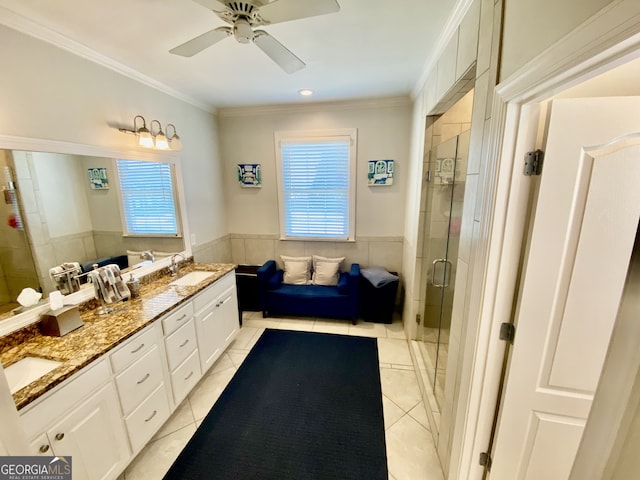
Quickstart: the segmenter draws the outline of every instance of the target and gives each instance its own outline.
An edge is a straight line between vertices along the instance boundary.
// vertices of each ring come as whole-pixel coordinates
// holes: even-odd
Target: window
[[[180,232],[177,212],[172,168],[172,164],[142,161],[117,160],[117,167],[120,186],[123,213],[124,235],[161,236],[180,236]]]
[[[355,199],[356,129],[349,130],[302,132],[276,132],[275,136],[279,185],[279,200],[281,239],[316,239],[355,240]]]

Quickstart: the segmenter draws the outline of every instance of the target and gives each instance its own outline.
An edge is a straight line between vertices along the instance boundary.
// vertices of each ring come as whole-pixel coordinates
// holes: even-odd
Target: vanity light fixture
[[[154,141],[150,131],[147,129],[146,124],[144,117],[138,115],[134,117],[134,129],[130,130],[125,128],[119,128],[118,130],[123,133],[134,134],[138,137],[138,145],[147,148],[153,148],[154,144]],[[137,119],[141,119],[143,125],[139,128],[137,128]]]
[[[154,122],[158,124],[158,133],[154,135],[152,134],[155,140],[155,149],[165,150],[169,149],[169,144],[166,136],[162,130],[161,123],[157,120],[152,120],[150,126],[152,131]]]
[[[173,124],[168,124],[166,128],[173,127],[173,135],[168,138],[162,130],[161,123],[157,120],[152,120],[150,124],[150,130],[146,126],[146,120],[140,115],[134,116],[134,126],[133,130],[122,128],[117,129],[121,132],[131,134],[138,136],[138,145],[147,148],[153,148],[161,150],[182,150],[182,143]],[[156,134],[152,133],[154,122],[158,125],[158,130]],[[142,120],[142,126],[138,129],[138,119]]]
[[[138,137],[138,144],[143,147],[149,148],[153,147],[153,140],[152,136],[150,132],[146,127],[146,123],[145,118],[139,115],[134,118],[134,129]],[[142,128],[136,129],[136,121],[139,117],[143,123]]]
[[[177,133],[175,126],[172,124],[167,124],[167,133],[169,133],[169,127],[173,127],[173,135],[169,136],[168,139],[169,145],[172,150],[176,150],[177,151],[182,150],[182,143],[180,138]]]

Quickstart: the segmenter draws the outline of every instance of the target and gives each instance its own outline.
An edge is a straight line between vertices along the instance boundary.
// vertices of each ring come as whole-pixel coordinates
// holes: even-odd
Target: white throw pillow
[[[284,269],[283,283],[295,285],[305,285],[310,283],[311,257],[296,257],[280,256],[283,263]]]
[[[340,266],[345,257],[333,258],[329,258],[313,255],[313,274],[312,283],[316,285],[333,286],[338,285]]]

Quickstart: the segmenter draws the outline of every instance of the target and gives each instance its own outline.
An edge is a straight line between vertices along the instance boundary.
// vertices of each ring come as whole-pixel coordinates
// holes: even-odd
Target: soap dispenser
[[[126,283],[131,295],[131,299],[140,297],[140,284],[139,279],[133,277],[133,274],[130,274],[130,278]]]

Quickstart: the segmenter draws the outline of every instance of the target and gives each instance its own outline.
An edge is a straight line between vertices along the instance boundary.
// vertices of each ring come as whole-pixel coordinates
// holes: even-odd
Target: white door
[[[640,130],[640,97],[619,97],[557,100],[552,103],[545,158],[530,246],[516,317],[517,328],[499,422],[490,475],[491,480],[562,480],[568,478],[597,386],[618,309],[640,216],[640,135],[632,135]]]

